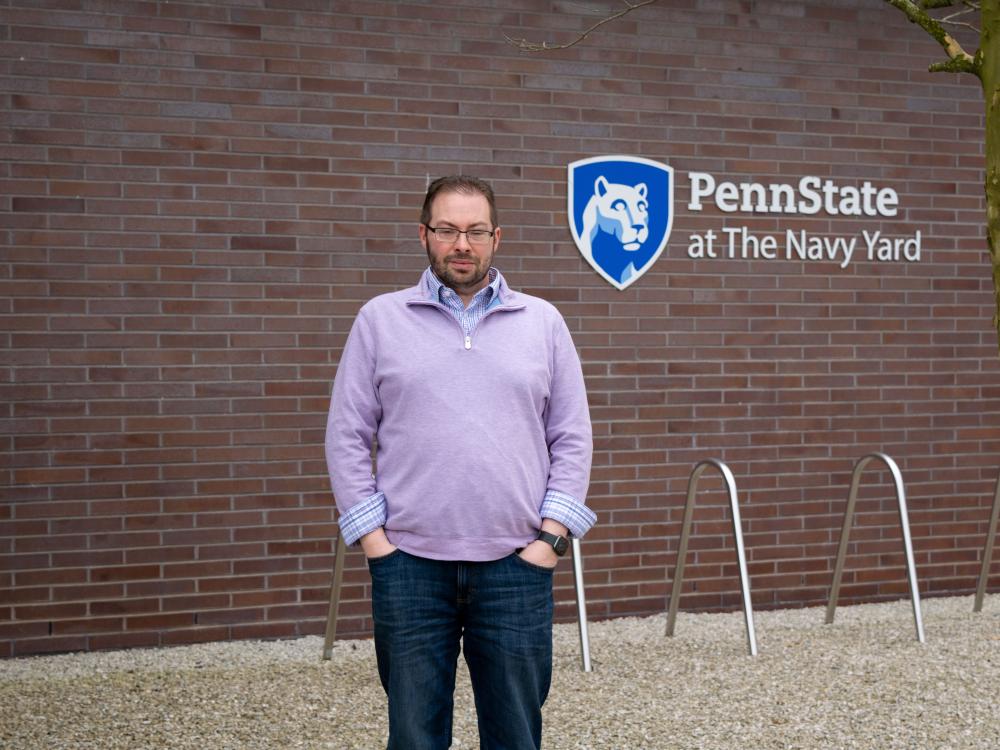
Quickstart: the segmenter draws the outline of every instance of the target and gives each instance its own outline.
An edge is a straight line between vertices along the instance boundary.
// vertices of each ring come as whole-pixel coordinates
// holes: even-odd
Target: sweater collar
[[[490,267],[489,273],[491,281],[488,286],[490,297],[487,307],[499,300],[499,304],[506,305],[514,302],[515,291],[511,290],[501,272],[494,267]],[[440,303],[440,290],[444,285],[429,266],[422,273],[417,289],[421,298],[431,302]]]

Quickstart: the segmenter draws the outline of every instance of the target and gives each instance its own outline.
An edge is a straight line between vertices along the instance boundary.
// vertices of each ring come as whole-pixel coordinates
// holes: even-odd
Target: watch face
[[[564,555],[567,550],[569,546],[568,540],[564,537],[559,536],[557,540],[553,545],[555,552],[560,556]]]

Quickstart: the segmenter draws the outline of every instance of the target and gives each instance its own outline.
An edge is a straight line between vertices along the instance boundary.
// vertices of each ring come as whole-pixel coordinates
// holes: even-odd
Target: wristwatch
[[[559,536],[545,531],[538,531],[537,539],[545,542],[551,545],[557,556],[561,557],[565,554],[569,547],[569,542],[567,538],[563,536]]]

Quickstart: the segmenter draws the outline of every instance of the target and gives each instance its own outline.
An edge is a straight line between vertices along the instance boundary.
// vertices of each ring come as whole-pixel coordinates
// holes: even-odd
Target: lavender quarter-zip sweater
[[[433,559],[482,561],[498,559],[533,541],[540,526],[543,497],[565,498],[581,515],[594,517],[585,506],[592,452],[592,433],[580,361],[560,312],[544,300],[511,290],[500,276],[499,297],[468,337],[457,319],[421,285],[376,297],[361,308],[352,328],[337,371],[327,429],[326,454],[334,493],[342,520],[368,503],[385,511],[384,526],[389,541],[409,553]],[[373,436],[377,434],[377,473],[373,477],[370,457]]]

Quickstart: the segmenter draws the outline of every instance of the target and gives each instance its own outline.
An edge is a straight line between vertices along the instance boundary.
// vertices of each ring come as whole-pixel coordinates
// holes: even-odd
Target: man
[[[389,750],[445,749],[451,745],[454,683],[459,649],[463,649],[475,694],[481,748],[520,750],[541,747],[541,707],[548,693],[551,674],[552,571],[567,546],[567,535],[583,536],[597,518],[584,504],[591,462],[592,434],[581,366],[566,325],[557,310],[544,300],[512,291],[492,264],[501,236],[492,188],[482,180],[456,175],[433,181],[426,196],[417,233],[431,263],[415,287],[376,297],[362,307],[350,333],[336,374],[326,438],[326,453],[345,543],[361,542],[371,574],[376,653],[380,678],[388,698]],[[371,448],[377,433],[376,474],[372,473]]]

